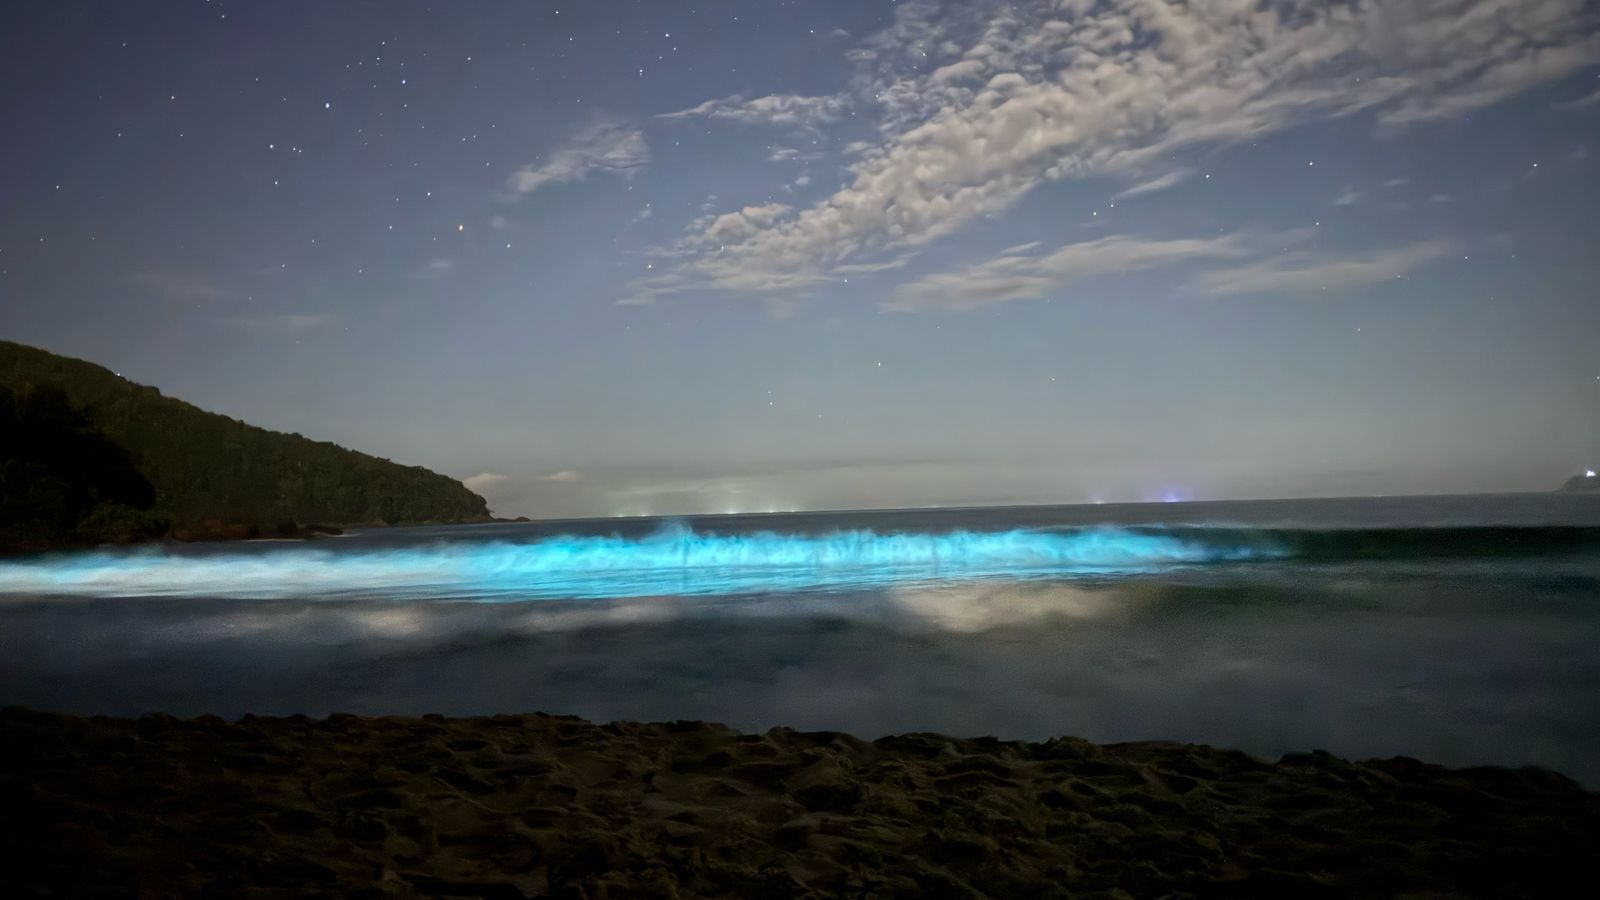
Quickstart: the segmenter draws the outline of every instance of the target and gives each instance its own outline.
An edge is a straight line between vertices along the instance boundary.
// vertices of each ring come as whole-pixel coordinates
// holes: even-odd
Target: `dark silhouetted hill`
[[[265,430],[163,395],[156,388],[133,383],[98,365],[0,340],[0,538],[10,533],[14,546],[61,540],[135,539],[170,528],[180,536],[235,536],[292,531],[296,525],[365,523],[412,524],[489,521],[486,501],[455,480],[420,467],[407,466],[304,437]]]
[[[136,467],[129,453],[99,432],[58,386],[28,386],[17,392],[0,385],[0,547],[46,546],[61,542],[91,542],[159,537],[166,529],[167,521],[154,511],[156,490]]]
[[[1566,481],[1560,490],[1566,492],[1585,492],[1600,493],[1600,476],[1596,476],[1592,471],[1578,474]]]

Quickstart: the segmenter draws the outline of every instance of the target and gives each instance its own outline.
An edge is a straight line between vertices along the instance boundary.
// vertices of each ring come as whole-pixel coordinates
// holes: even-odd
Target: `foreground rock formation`
[[[4,896],[830,897],[1137,897],[1554,896],[1582,882],[1600,845],[1600,796],[1546,770],[1448,769],[1405,759],[1354,763],[1317,753],[1268,762],[1233,751],[1161,742],[1099,746],[1069,737],[1036,744],[912,734],[866,742],[841,734],[776,730],[754,736],[703,723],[595,725],[575,718],[526,715],[481,718],[177,719],[161,716],[132,720],[54,716],[12,708],[0,713],[5,762],[0,777],[14,856],[0,873]]]

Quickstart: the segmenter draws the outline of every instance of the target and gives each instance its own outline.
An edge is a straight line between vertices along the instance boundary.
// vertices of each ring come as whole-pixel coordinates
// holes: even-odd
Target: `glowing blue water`
[[[155,549],[126,552],[95,552],[0,564],[0,594],[102,596],[200,596],[233,598],[336,597],[499,600],[737,594],[805,590],[837,590],[911,583],[1138,573],[1168,567],[1281,555],[1260,546],[1231,546],[1113,528],[885,534],[860,529],[819,535],[779,534],[701,534],[682,527],[668,527],[648,537],[559,536],[526,543],[490,541],[385,549],[295,545],[209,555],[174,554]]]

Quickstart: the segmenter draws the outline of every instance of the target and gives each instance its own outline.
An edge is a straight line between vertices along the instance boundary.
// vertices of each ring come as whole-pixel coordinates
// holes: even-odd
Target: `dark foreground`
[[[9,708],[0,713],[5,758],[0,783],[13,856],[0,872],[0,892],[7,896],[888,897],[1131,897],[1556,896],[1585,881],[1600,842],[1600,796],[1544,769],[1448,769],[1405,759],[1353,763],[1323,754],[1290,755],[1273,764],[1233,751],[1163,742],[1099,746],[1069,738],[1031,744],[913,734],[866,743],[843,734],[776,730],[753,736],[702,723],[595,725],[575,718],[526,715],[485,718],[173,719],[76,718]]]

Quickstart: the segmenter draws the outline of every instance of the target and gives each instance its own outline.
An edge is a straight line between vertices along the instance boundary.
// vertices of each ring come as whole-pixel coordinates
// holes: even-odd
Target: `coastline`
[[[558,716],[255,718],[82,718],[11,708],[0,711],[10,761],[0,776],[15,821],[28,823],[0,880],[10,894],[286,896],[311,892],[493,897],[698,896],[1349,896],[1436,891],[1462,896],[1535,896],[1579,882],[1600,839],[1600,795],[1544,769],[1449,769],[1404,758],[1350,762],[1322,753],[1288,754],[1274,763],[1231,750],[1162,742],[1097,745],[1068,737],[1033,743],[912,733],[867,742],[839,733],[774,729],[758,736],[700,722],[598,724]]]
[[[352,531],[407,527],[432,527],[515,523],[527,520],[489,518],[478,520],[440,521],[394,523],[370,522],[335,524],[289,524],[235,523],[213,520],[172,528],[158,536],[134,536],[117,540],[58,540],[0,543],[0,558],[80,551],[109,547],[121,548],[177,545],[197,543],[298,542],[348,536]]]
[[[0,543],[0,558],[87,550],[97,548],[265,540],[301,541],[330,536],[348,536],[351,532],[397,528],[526,524],[540,528],[571,527],[582,531],[602,527],[635,531],[641,523],[684,522],[697,527],[733,522],[748,526],[769,522],[791,522],[844,517],[891,527],[906,518],[958,521],[963,515],[993,510],[1014,510],[1022,521],[1064,510],[1085,513],[1080,524],[1114,520],[1131,512],[1150,512],[1144,520],[1153,523],[1175,520],[1170,514],[1176,510],[1190,515],[1175,517],[1180,521],[1209,521],[1205,515],[1194,517],[1194,512],[1222,507],[1271,509],[1313,505],[1332,507],[1362,501],[1460,504],[1508,498],[1595,498],[1600,491],[1565,489],[1477,494],[1433,494],[1368,496],[1342,495],[1289,498],[1274,497],[1233,500],[1123,501],[1104,503],[1050,501],[1024,504],[799,510],[783,512],[694,513],[672,515],[565,517],[491,516],[467,519],[394,522],[379,521],[286,525],[229,522],[220,518],[170,527],[158,536],[131,535],[115,540],[55,540]]]

